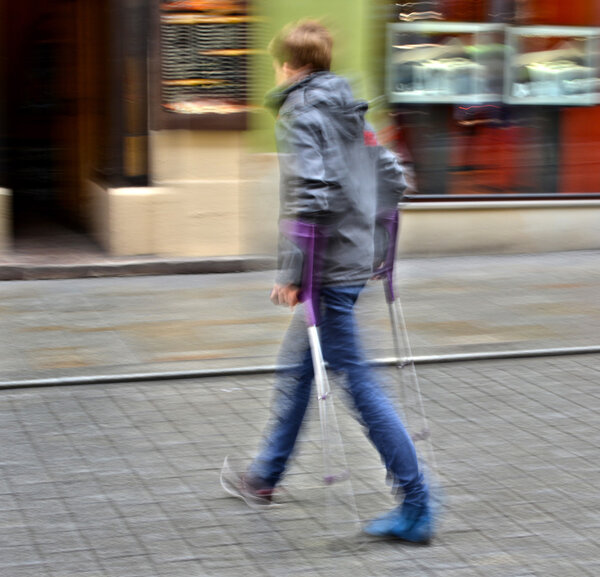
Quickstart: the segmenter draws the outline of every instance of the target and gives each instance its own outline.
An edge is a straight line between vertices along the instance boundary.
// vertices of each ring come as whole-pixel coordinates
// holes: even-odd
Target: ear
[[[307,65],[303,67],[299,68],[295,68],[291,66],[288,62],[284,62],[281,67],[283,75],[287,81],[294,81],[299,79],[305,76],[310,73],[311,68]]]
[[[293,68],[292,68],[288,62],[284,62],[281,67],[284,74],[286,78],[288,78],[295,75],[297,71]]]

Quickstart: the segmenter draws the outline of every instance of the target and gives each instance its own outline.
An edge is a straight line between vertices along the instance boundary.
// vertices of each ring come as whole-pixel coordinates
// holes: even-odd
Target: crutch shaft
[[[321,438],[323,454],[324,478],[326,483],[331,484],[328,480],[331,476],[330,471],[330,464],[331,460],[329,452],[329,443],[327,422],[328,418],[327,411],[327,402],[330,392],[326,369],[319,338],[317,326],[311,325],[307,327],[314,371],[320,421]]]

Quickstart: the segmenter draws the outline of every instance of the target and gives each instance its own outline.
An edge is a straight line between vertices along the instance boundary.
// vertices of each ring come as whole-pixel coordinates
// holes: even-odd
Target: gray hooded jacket
[[[272,92],[267,97],[267,105],[277,113],[276,132],[281,177],[280,196],[280,218],[313,222],[326,227],[328,239],[320,280],[323,286],[364,284],[372,275],[375,253],[375,224],[377,212],[397,205],[406,187],[403,171],[395,155],[377,144],[372,129],[364,122],[368,103],[355,100],[346,80],[329,72],[317,72],[282,90]],[[279,242],[279,263],[278,284],[301,284],[302,255],[282,236]]]

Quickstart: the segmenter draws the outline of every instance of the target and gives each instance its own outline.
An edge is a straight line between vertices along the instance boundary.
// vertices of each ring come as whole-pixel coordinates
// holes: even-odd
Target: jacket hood
[[[363,134],[365,126],[365,116],[368,106],[366,102],[354,99],[350,86],[345,79],[327,71],[322,71],[308,75],[295,84],[284,87],[277,87],[266,95],[265,105],[275,113],[279,114],[282,108],[292,110],[304,107],[313,107],[322,111],[337,127],[339,131],[345,138],[351,139]]]

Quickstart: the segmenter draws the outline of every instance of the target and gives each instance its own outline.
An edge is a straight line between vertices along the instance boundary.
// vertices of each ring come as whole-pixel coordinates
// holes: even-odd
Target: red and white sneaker
[[[268,486],[259,479],[251,477],[247,474],[237,472],[231,466],[229,462],[229,457],[225,457],[220,476],[220,481],[223,488],[228,494],[241,499],[249,506],[253,508],[263,508],[277,505],[273,503],[273,496],[276,488]]]

